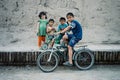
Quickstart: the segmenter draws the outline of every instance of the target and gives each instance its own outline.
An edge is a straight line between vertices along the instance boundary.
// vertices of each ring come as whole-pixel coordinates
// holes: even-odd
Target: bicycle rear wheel
[[[53,53],[49,62],[48,59],[49,59],[51,52],[50,51],[46,51],[46,52],[40,54],[37,59],[37,64],[40,69],[44,72],[51,72],[55,70],[57,68],[58,64],[58,57],[54,54],[56,53]]]
[[[83,50],[85,51],[79,51],[75,56],[75,62],[74,60],[76,67],[77,65],[78,70],[79,69],[85,70],[88,69],[92,67],[94,63],[94,56],[91,51],[87,50]]]

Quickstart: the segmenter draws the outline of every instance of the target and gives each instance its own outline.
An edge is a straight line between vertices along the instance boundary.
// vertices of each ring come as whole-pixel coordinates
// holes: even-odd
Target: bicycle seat
[[[89,45],[80,45],[82,46],[78,46],[81,47],[87,47]]]

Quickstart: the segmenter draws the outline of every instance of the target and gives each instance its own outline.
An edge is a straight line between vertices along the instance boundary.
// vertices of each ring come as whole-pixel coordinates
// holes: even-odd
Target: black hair
[[[45,19],[47,19],[47,17],[46,12],[43,11],[39,13],[38,17],[41,19],[42,15],[45,15]]]
[[[59,20],[59,21],[64,20],[65,21],[67,20],[63,17],[62,16]]]
[[[51,21],[55,22],[54,19],[49,19],[49,23]]]
[[[73,16],[75,15],[71,12],[67,13],[66,17],[69,16],[75,17]]]

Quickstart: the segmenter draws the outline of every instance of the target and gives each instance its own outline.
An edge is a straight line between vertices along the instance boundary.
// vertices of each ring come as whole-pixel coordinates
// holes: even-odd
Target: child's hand
[[[58,33],[54,33],[57,35],[58,35],[62,32],[56,32]]]

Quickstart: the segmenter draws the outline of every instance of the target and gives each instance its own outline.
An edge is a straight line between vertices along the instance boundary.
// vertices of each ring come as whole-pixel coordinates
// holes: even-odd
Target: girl
[[[43,42],[44,44],[45,41],[46,31],[46,27],[48,23],[47,19],[46,21],[47,17],[46,12],[40,12],[38,17],[41,19],[38,21],[38,34],[37,32],[38,38],[38,47],[40,48]]]

